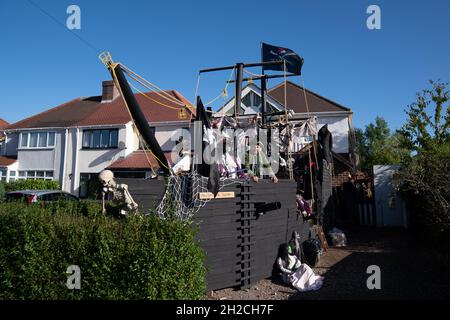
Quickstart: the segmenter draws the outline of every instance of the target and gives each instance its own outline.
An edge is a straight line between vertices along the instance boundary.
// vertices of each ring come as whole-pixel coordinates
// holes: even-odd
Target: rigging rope
[[[196,86],[195,93],[193,101],[195,102],[197,99],[200,83],[201,75],[200,71],[198,74]]]
[[[286,66],[286,60],[283,60],[283,64],[284,88],[284,95],[285,115],[285,119],[287,128],[288,138],[288,147],[287,145],[288,160],[289,176],[290,180],[293,180],[293,167],[291,149],[291,139],[292,141],[290,126],[288,118],[288,114],[287,95],[287,87]]]
[[[132,84],[129,81],[128,83],[129,85],[139,93],[145,97],[146,98],[164,107],[169,108],[174,110],[178,110],[185,109],[182,107],[176,107],[165,104],[152,98],[143,92],[141,91]]]
[[[121,64],[121,68],[123,66],[123,70],[132,78],[143,86],[169,101],[180,106],[185,106],[185,104],[177,100],[171,96],[166,92],[150,82],[144,78],[140,76],[130,69],[129,68]]]
[[[229,77],[227,82],[226,80],[226,84],[225,87],[218,96],[205,104],[205,106],[207,106],[211,104],[217,100],[221,97],[222,97],[226,98],[228,95],[228,90],[227,90],[236,68],[235,66],[231,71]]]
[[[305,101],[306,108],[307,110],[307,114],[308,118],[311,118],[309,108],[307,99],[305,86],[304,83],[304,79],[303,75],[301,75],[302,85]],[[316,145],[315,134],[313,137],[313,145],[314,157],[317,165],[318,165],[318,161]],[[317,128],[314,129],[316,129],[315,131],[317,132]]]
[[[262,77],[265,75],[261,74],[256,74],[247,70],[244,69],[243,71],[248,74],[255,77]]]
[[[42,13],[48,17],[54,22],[65,30],[70,32],[73,36],[77,37],[81,42],[98,54],[102,52],[101,51],[91,43],[85,39],[80,36],[79,34],[68,28],[66,23],[63,23],[56,18],[51,14],[45,10],[40,6],[33,1],[31,0],[26,0],[27,2],[36,8]]]

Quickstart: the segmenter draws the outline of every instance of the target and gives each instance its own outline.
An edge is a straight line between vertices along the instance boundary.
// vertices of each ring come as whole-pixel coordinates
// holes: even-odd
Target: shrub
[[[37,179],[38,180],[27,179],[22,180],[18,180],[10,182],[4,184],[5,191],[8,192],[18,190],[59,190],[61,189],[58,181]]]
[[[0,299],[196,299],[203,298],[206,290],[204,255],[195,238],[196,230],[188,223],[172,220],[162,220],[154,216],[132,215],[119,219],[101,214],[101,204],[97,202],[62,202],[49,205],[28,205],[20,203],[0,203]],[[81,290],[69,290],[66,286],[67,276],[66,271],[69,265],[78,265],[81,270]]]
[[[0,182],[0,202],[3,198],[4,200],[5,194],[5,190],[4,183],[2,182]]]
[[[408,207],[411,213],[413,233],[420,238],[422,243],[426,243],[429,248],[431,243],[433,249],[429,255],[436,259],[443,268],[449,269],[450,261],[450,152],[450,142],[440,146],[436,146],[429,150],[423,150],[411,159],[410,163],[405,163],[400,172],[401,190],[407,201]]]
[[[401,190],[408,201],[413,212],[413,216],[416,224],[426,228],[427,230],[436,235],[446,230],[450,230],[450,142],[427,150],[423,150],[414,157],[408,163],[404,163],[400,172],[399,177],[402,182],[401,186]]]

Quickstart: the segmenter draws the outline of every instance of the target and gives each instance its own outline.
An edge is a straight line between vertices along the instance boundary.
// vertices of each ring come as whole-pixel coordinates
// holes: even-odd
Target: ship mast
[[[137,101],[134,94],[127,81],[120,63],[114,63],[109,53],[101,53],[100,58],[110,72],[114,82],[122,97],[125,105],[136,128],[153,155],[158,162],[165,175],[170,175],[170,168],[167,160],[155,136],[154,132],[150,126]]]

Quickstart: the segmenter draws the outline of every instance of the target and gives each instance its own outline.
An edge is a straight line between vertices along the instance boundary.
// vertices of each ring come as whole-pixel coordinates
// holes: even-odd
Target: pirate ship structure
[[[127,184],[129,191],[142,211],[157,215],[164,219],[170,216],[185,220],[190,219],[200,224],[198,239],[205,252],[208,271],[208,289],[213,290],[228,287],[247,287],[260,280],[271,276],[279,245],[288,241],[294,231],[299,233],[301,242],[311,237],[311,224],[323,225],[323,204],[331,194],[330,138],[329,131],[318,135],[315,118],[293,119],[287,107],[281,112],[266,111],[267,81],[273,78],[285,78],[300,75],[303,59],[290,50],[263,44],[263,62],[227,66],[200,70],[199,75],[216,71],[231,70],[235,77],[226,82],[235,84],[234,111],[229,114],[214,114],[204,108],[201,98],[197,96],[197,108],[177,102],[179,113],[189,117],[193,126],[193,147],[181,147],[179,160],[172,167],[168,162],[134,95],[131,87],[145,95],[129,82],[126,76],[172,102],[172,98],[164,95],[163,91],[121,63],[114,62],[109,53],[101,53],[100,58],[110,72],[128,110],[136,132],[148,158],[153,157],[157,160],[160,168],[159,173],[154,169],[156,179],[120,179],[121,183]],[[257,80],[261,81],[261,111],[252,115],[240,114],[242,83]],[[246,160],[253,147],[257,159],[261,155],[283,169],[279,172],[270,171],[259,172],[260,163],[250,163]],[[297,153],[292,150],[293,141],[300,136],[310,136],[310,143]],[[204,151],[208,148],[219,155],[213,162],[204,160]],[[247,69],[262,66],[262,74],[254,74]],[[265,74],[265,70],[281,70],[282,74]],[[228,142],[228,147],[221,146],[224,141]],[[239,157],[239,147],[244,152]],[[300,189],[304,198],[298,196]],[[251,75],[244,79],[244,73]],[[303,203],[306,207],[298,208]]]

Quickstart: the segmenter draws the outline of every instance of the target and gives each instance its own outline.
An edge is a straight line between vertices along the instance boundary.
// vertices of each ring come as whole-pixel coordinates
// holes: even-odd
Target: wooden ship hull
[[[280,245],[289,241],[294,230],[299,232],[301,241],[309,239],[310,223],[297,213],[295,200],[296,192],[296,182],[291,180],[281,180],[276,184],[263,180],[257,183],[243,181],[226,186],[219,192],[235,195],[231,197],[219,198],[209,200],[198,212],[193,215],[193,222],[199,225],[198,240],[205,253],[205,263],[208,271],[207,276],[208,291],[231,287],[246,287],[271,276]],[[165,189],[165,180],[126,179],[118,179],[120,183],[128,184],[130,192],[142,211],[146,212],[155,208],[163,196]],[[280,202],[280,208],[273,211],[257,213],[258,203],[275,203]]]

